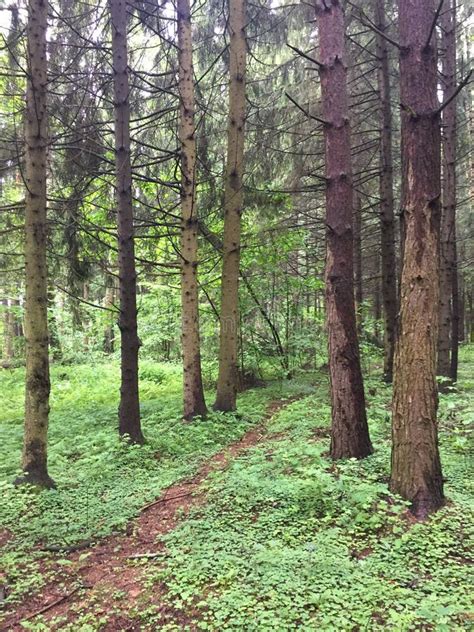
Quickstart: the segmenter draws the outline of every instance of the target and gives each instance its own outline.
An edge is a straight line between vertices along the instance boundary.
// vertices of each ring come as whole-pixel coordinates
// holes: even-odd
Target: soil
[[[161,557],[164,551],[163,536],[167,534],[194,508],[205,502],[206,496],[204,482],[212,472],[225,470],[232,460],[267,437],[266,424],[279,410],[299,398],[295,397],[273,402],[267,407],[264,421],[244,434],[242,438],[216,454],[205,463],[192,478],[177,483],[167,488],[159,498],[145,506],[138,517],[129,524],[125,534],[107,537],[95,544],[87,542],[71,551],[60,553],[56,558],[46,557],[40,570],[54,578],[35,594],[28,596],[12,613],[7,613],[0,625],[0,631],[16,632],[25,629],[20,622],[36,620],[41,614],[51,630],[61,629],[67,623],[72,624],[78,617],[90,613],[95,622],[103,616],[107,618],[101,630],[109,632],[122,631],[129,632],[148,629],[132,613],[140,612],[145,607],[153,606],[157,609],[159,622],[172,622],[176,625],[194,630],[192,619],[196,620],[198,613],[189,612],[185,615],[164,604],[166,585],[154,584],[152,594],[143,582],[144,570],[151,564],[162,563]],[[64,560],[70,562],[65,567]]]

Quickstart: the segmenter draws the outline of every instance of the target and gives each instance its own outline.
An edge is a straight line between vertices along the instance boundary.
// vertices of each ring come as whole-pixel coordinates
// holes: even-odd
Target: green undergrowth
[[[316,388],[314,393],[287,406],[269,423],[270,438],[236,459],[227,471],[215,473],[209,483],[209,503],[199,508],[166,537],[167,552],[160,563],[148,569],[149,604],[156,584],[167,585],[168,619],[163,622],[163,607],[148,607],[146,598],[136,614],[149,629],[178,630],[182,629],[266,631],[307,630],[432,630],[445,631],[472,629],[474,622],[472,604],[474,518],[472,499],[473,475],[472,424],[472,349],[464,350],[460,391],[440,397],[440,440],[448,504],[426,523],[416,523],[408,516],[405,502],[387,492],[390,455],[389,388],[372,379],[366,384],[369,395],[368,415],[375,453],[367,459],[334,463],[328,460],[330,411],[325,387]]]
[[[262,419],[269,401],[309,391],[304,380],[272,383],[267,387],[245,392],[239,398],[239,415],[210,414],[207,419],[185,424],[181,419],[181,370],[179,365],[142,363],[140,384],[143,426],[147,444],[139,447],[128,445],[117,437],[117,418],[119,370],[117,365],[53,367],[49,443],[49,469],[58,489],[40,492],[28,487],[14,487],[13,481],[18,473],[21,454],[23,411],[23,369],[0,372],[2,450],[0,454],[0,540],[6,540],[0,553],[0,584],[6,583],[9,603],[47,580],[48,556],[37,549],[46,546],[67,546],[122,530],[143,505],[157,497],[165,487],[195,472],[201,463],[224,446],[241,437],[247,429]],[[41,559],[42,571],[37,566]]]

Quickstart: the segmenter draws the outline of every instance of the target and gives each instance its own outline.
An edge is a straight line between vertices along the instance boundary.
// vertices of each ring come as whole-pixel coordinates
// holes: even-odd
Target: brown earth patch
[[[138,563],[146,559],[149,564],[159,562],[164,552],[163,536],[170,532],[192,509],[205,502],[206,492],[202,484],[211,473],[225,470],[238,455],[267,438],[266,424],[280,409],[300,398],[296,396],[287,399],[274,401],[267,407],[263,422],[246,432],[240,440],[231,444],[206,461],[193,477],[168,487],[159,498],[145,506],[138,517],[129,524],[125,534],[107,537],[95,544],[85,543],[69,553],[60,553],[58,559],[70,561],[67,567],[56,564],[53,580],[48,583],[37,593],[29,596],[0,622],[0,631],[17,632],[24,629],[21,625],[21,621],[31,621],[42,615],[52,631],[60,629],[67,623],[71,624],[80,616],[88,614],[97,622],[104,616],[104,623],[100,629],[109,632],[142,630],[147,628],[131,615],[135,607],[141,611],[142,600],[149,598],[149,591],[141,584],[145,565]],[[166,586],[158,584],[153,586],[152,603],[162,621],[172,621],[193,628],[192,622],[181,612],[175,611],[163,603],[163,597],[166,593]],[[56,560],[46,557],[43,568],[51,573],[51,565]]]

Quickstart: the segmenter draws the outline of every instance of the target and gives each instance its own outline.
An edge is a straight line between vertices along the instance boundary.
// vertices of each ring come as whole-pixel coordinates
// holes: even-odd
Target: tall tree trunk
[[[246,48],[246,0],[229,0],[229,15],[228,28],[230,39],[230,61],[229,110],[227,140],[227,159],[225,181],[223,259],[221,290],[219,369],[216,401],[213,408],[222,411],[231,411],[236,409],[236,396],[238,384],[238,344],[239,298],[238,294],[239,278],[241,221],[243,198],[244,138],[245,115],[246,105],[245,100]]]
[[[394,364],[394,387],[392,433],[392,467],[390,489],[412,502],[412,512],[421,518],[438,509],[443,503],[443,484],[438,446],[437,421],[436,351],[438,332],[440,195],[440,125],[437,92],[437,58],[436,43],[431,28],[434,16],[433,0],[399,0],[401,109],[402,192],[405,232],[404,258],[401,278],[399,335],[397,339]]]
[[[55,486],[47,471],[47,439],[50,389],[47,302],[47,199],[46,195],[48,131],[47,96],[47,63],[46,40],[48,5],[47,0],[29,0],[28,7],[27,42],[28,75],[27,82],[25,132],[25,172],[26,194],[25,219],[25,252],[26,286],[24,323],[26,344],[26,387],[24,441],[22,468],[25,474],[17,481],[30,483],[44,487]]]
[[[121,381],[119,415],[119,432],[121,436],[127,435],[133,443],[142,443],[144,439],[141,429],[139,402],[138,367],[139,340],[137,330],[136,279],[134,244],[134,230],[132,196],[132,185],[130,139],[130,117],[127,39],[127,0],[109,0],[112,28],[113,73],[114,83],[116,184],[118,221],[118,251],[120,303],[119,326],[121,334]]]
[[[104,307],[108,310],[112,310],[106,312],[103,343],[103,349],[105,354],[112,354],[114,351],[114,334],[115,314],[114,310],[115,304],[115,276],[107,271],[105,273],[105,286]]]
[[[381,131],[379,191],[380,197],[381,241],[382,275],[382,295],[384,311],[384,379],[390,383],[393,378],[393,360],[395,344],[397,311],[397,290],[395,240],[392,146],[392,121],[390,75],[389,60],[387,42],[381,34],[377,33],[378,87],[380,98],[380,123]],[[377,28],[382,34],[386,28],[384,0],[376,0],[375,15]]]
[[[177,6],[179,60],[180,125],[179,130],[181,149],[181,208],[182,212],[181,235],[181,259],[182,342],[183,364],[183,406],[185,419],[190,419],[207,413],[203,389],[201,367],[199,321],[199,299],[197,278],[198,262],[198,219],[196,203],[196,145],[194,116],[195,112],[195,102],[192,51],[192,30],[189,0],[178,0]]]
[[[12,301],[9,299],[2,299],[2,304],[4,308],[3,315],[3,346],[2,359],[5,363],[7,367],[15,354],[15,339],[16,335],[15,318],[15,314],[12,308]]]
[[[359,336],[361,335],[363,322],[362,313],[363,292],[362,263],[362,205],[360,196],[356,197],[354,212],[354,272],[355,294],[354,292],[356,314],[357,330]]]
[[[374,330],[374,341],[377,346],[381,346],[381,338],[379,324],[382,316],[381,295],[381,286],[379,272],[379,266],[377,266],[377,273],[376,278],[374,282],[374,286],[373,290],[374,294],[373,299]],[[377,263],[379,263],[379,259],[377,256]]]
[[[444,108],[442,117],[444,130],[442,142],[443,152],[443,205],[441,219],[440,295],[440,314],[438,346],[438,375],[457,380],[458,316],[456,232],[456,176],[455,171],[456,149],[456,100],[454,99]],[[442,81],[444,97],[448,98],[456,88],[456,48],[455,11],[452,0],[447,0],[441,13],[440,23],[442,35],[441,43],[442,57]]]
[[[343,9],[339,0],[315,0],[319,31],[319,53],[325,140],[327,253],[325,278],[326,282],[326,312],[329,346],[329,360],[332,410],[331,455],[333,459],[368,456],[372,451],[366,417],[364,389],[361,371],[354,301],[353,262],[353,228],[352,224],[353,198],[350,132],[345,57],[345,30]]]
[[[48,283],[47,293],[48,319],[49,343],[50,356],[53,360],[57,360],[62,356],[61,343],[59,336],[57,322],[55,312],[55,288],[51,279]]]

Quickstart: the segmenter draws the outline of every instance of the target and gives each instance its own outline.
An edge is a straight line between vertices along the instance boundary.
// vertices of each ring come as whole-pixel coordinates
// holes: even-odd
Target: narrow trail
[[[5,632],[15,632],[26,629],[20,623],[25,620],[33,622],[42,615],[52,630],[58,629],[53,620],[62,617],[61,626],[73,623],[79,614],[92,612],[95,620],[107,614],[107,621],[101,629],[110,632],[122,630],[131,632],[142,629],[136,618],[128,614],[136,608],[141,609],[148,592],[141,580],[145,567],[137,562],[158,558],[165,548],[162,537],[167,534],[194,508],[205,502],[206,494],[203,484],[211,473],[225,470],[232,460],[267,437],[267,426],[272,417],[285,407],[303,396],[299,395],[282,400],[277,400],[270,403],[260,424],[246,432],[240,440],[229,445],[205,462],[193,477],[168,487],[159,498],[145,506],[138,517],[130,522],[125,534],[110,536],[87,548],[62,554],[57,558],[70,562],[67,566],[57,565],[54,579],[43,587],[38,593],[30,596],[0,623],[0,631]],[[145,605],[159,605],[162,619],[179,623],[183,613],[169,611],[168,606],[160,605],[167,588],[158,584],[153,587],[152,602]],[[115,605],[114,596],[119,596],[119,603]]]

